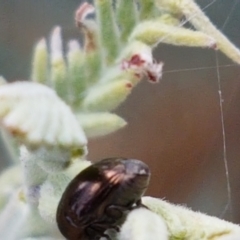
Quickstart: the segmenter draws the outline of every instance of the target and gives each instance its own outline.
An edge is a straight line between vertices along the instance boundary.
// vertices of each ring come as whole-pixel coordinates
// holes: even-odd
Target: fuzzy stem
[[[35,50],[34,48],[34,53],[32,67],[32,80],[38,82],[43,83],[47,83],[47,78],[48,58],[48,54],[47,50],[46,41],[45,39],[41,39],[36,45]]]
[[[108,83],[109,84],[101,85],[97,86],[91,89],[86,97],[83,102],[83,109],[87,110],[88,111],[110,111],[114,109],[122,103],[127,97],[130,93],[133,85],[127,80],[122,80],[124,79]]]
[[[9,199],[11,199],[6,206],[0,216],[0,227],[1,239],[11,240],[15,240],[18,239],[17,236],[20,231],[21,225],[22,227],[22,222],[24,221],[28,211],[28,207],[24,203],[20,201],[18,195],[18,191]]]
[[[24,178],[24,184],[25,190],[24,188],[25,193],[26,201],[30,203],[37,203],[39,195],[39,186],[45,181],[47,177],[47,173],[42,170],[37,164],[37,160],[35,155],[28,152],[26,148],[22,146],[20,150],[21,152],[21,160]]]
[[[178,16],[185,15],[186,19],[198,30],[199,30],[207,34],[215,39],[218,48],[231,59],[235,62],[239,64],[240,64],[240,50],[229,41],[227,37],[226,37],[213,25],[209,19],[200,8],[193,0],[177,0],[179,1],[171,0],[156,0],[157,6],[161,9],[169,11]]]
[[[138,13],[136,8],[136,4],[134,0],[118,0],[117,3],[117,12],[116,14],[119,27],[120,25],[121,33],[121,40],[124,44],[126,42],[132,30],[136,24],[138,19]]]
[[[140,19],[143,20],[149,19],[154,17],[154,13],[156,10],[154,0],[139,0],[140,6]]]
[[[115,59],[117,56],[119,52],[120,43],[119,42],[119,35],[118,30],[116,26],[112,5],[112,1],[110,0],[95,0],[96,11],[97,15],[97,19],[100,27],[99,31],[100,37],[100,43],[103,48],[103,56],[104,60],[107,65],[111,64]]]
[[[1,129],[0,132],[1,133],[0,138],[1,138],[0,140],[4,146],[6,150],[8,158],[8,164],[14,164],[18,163],[18,159],[17,154],[18,154],[17,150],[16,143],[13,138],[12,139],[8,132],[3,129]]]
[[[217,47],[231,59],[237,63],[240,64],[240,53],[239,49],[230,42],[227,37],[226,37],[213,25],[209,19],[202,11],[198,5],[193,1],[188,1],[185,3],[180,5],[180,8],[182,12],[186,17],[192,23],[195,28],[204,32],[215,38],[215,39],[217,43]]]
[[[70,94],[70,100],[69,98],[70,103],[75,105],[78,104],[81,99],[81,94],[86,88],[87,83],[86,82],[86,69],[84,58],[84,54],[79,44],[76,40],[71,40],[68,45],[69,49],[67,57],[68,61],[68,68],[69,80],[70,90],[69,88]]]
[[[159,43],[164,43],[181,46],[196,47],[205,47],[214,48],[216,47],[216,43],[215,39],[208,35],[200,31],[193,31],[193,30],[175,26],[172,26],[168,24],[165,24],[158,20],[148,20],[150,21],[145,21],[140,25],[135,28],[130,37],[131,40],[137,40],[151,46],[155,46]]]
[[[63,56],[63,49],[61,35],[61,29],[60,27],[56,27],[53,31],[51,37],[51,81],[59,96],[65,100],[68,100],[69,94],[68,90],[69,91],[66,79],[66,65],[65,60]]]
[[[99,76],[101,72],[102,67],[101,58],[101,54],[99,50],[98,50],[91,52],[87,53],[86,58],[85,56],[86,66],[86,71],[87,86],[88,88],[94,84],[99,80]]]
[[[111,133],[116,131],[121,128],[122,128],[126,125],[126,121],[115,114],[109,113],[87,113],[85,114],[79,114],[77,117],[80,123],[83,128],[85,133],[88,138],[95,137],[103,136]]]

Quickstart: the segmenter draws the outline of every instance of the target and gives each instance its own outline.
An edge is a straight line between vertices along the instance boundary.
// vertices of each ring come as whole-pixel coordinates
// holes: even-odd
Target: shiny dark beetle
[[[108,229],[114,229],[117,231],[126,218],[127,213],[134,208],[141,206],[141,198],[148,186],[150,175],[149,167],[144,163],[138,160],[133,159],[115,158],[109,158],[96,163],[83,170],[70,182],[63,195],[58,206],[57,213],[57,224],[62,234],[69,240],[94,240],[99,239],[102,237],[111,238],[104,232]]]

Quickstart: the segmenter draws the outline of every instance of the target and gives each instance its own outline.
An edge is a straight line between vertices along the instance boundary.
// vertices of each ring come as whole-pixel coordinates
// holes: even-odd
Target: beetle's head
[[[101,168],[102,173],[109,183],[115,185],[128,186],[129,192],[131,188],[132,190],[133,191],[140,192],[144,193],[144,192],[148,185],[150,177],[150,171],[148,166],[143,162],[139,160],[134,159],[118,158],[108,158],[110,159],[101,160],[103,161],[99,162],[99,166],[97,166]]]

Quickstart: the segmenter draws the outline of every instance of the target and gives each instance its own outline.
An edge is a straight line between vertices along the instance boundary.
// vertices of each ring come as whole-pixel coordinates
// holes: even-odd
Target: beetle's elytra
[[[141,205],[141,198],[148,186],[150,175],[149,167],[141,161],[133,159],[115,158],[109,158],[98,162],[88,167],[78,174],[70,183],[63,194],[57,209],[57,222],[60,232],[69,240],[96,240],[102,237],[110,238],[107,234],[103,234],[106,230],[112,228],[118,231],[118,227],[123,223],[126,218],[126,214],[132,209]]]

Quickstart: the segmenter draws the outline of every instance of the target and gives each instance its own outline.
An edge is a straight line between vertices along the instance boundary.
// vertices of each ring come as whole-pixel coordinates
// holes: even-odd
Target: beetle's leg
[[[106,234],[103,233],[101,236],[101,237],[105,237],[107,240],[111,240],[110,236]]]
[[[133,206],[131,210],[138,208],[144,207],[142,208],[150,209],[145,205],[143,204],[141,198],[140,199],[136,201],[136,206]]]
[[[97,223],[95,223],[91,225],[86,228],[86,232],[90,240],[96,239],[96,236],[99,240],[101,237],[105,237],[107,240],[111,240],[111,239],[108,235],[104,233],[106,231],[106,227],[107,226],[103,225]]]
[[[123,213],[127,211],[130,211],[134,209],[142,207],[147,208],[146,206],[142,204],[141,197],[140,199],[136,201],[134,205],[132,204],[131,204],[127,206],[113,205],[109,205],[109,206],[105,208],[105,212],[108,216],[113,218],[116,219],[121,219],[119,218],[123,217]]]
[[[103,237],[106,238],[108,240],[112,240],[109,236],[109,235],[103,233],[100,235],[95,235],[94,237],[90,237],[89,240],[101,240],[99,239]]]
[[[101,228],[104,229],[113,229],[118,232],[120,231],[120,227],[117,225],[112,223],[113,221],[112,217],[111,216],[107,216],[109,217],[108,221],[107,219],[98,220],[98,221],[93,223],[92,225],[95,227]]]
[[[132,209],[129,209],[129,207],[126,207],[117,205],[111,205],[105,208],[105,214],[114,219],[119,219],[123,217],[123,213]]]
[[[93,224],[94,226],[95,227],[96,227],[104,229],[113,229],[118,232],[120,231],[120,227],[118,225],[106,222],[107,221],[100,222],[100,221],[98,222]]]
[[[136,205],[137,207],[141,207],[142,206],[142,202],[141,197],[140,199],[136,201]]]
[[[120,227],[117,225],[112,225],[108,227],[112,229],[113,229],[117,232],[120,232]]]

